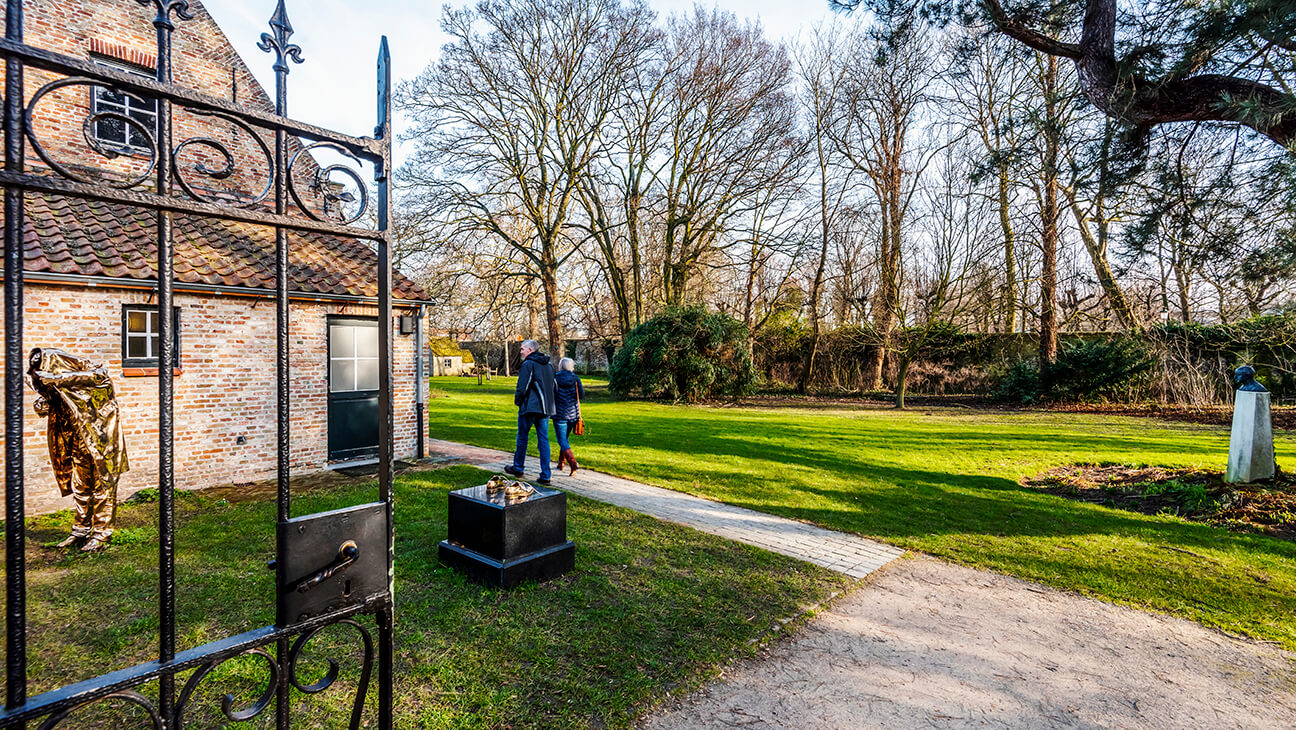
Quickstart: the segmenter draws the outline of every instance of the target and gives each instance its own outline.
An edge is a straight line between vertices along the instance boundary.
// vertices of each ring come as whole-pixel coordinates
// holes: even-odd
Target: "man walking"
[[[519,371],[515,395],[515,404],[518,408],[518,421],[516,445],[513,463],[504,470],[513,476],[522,477],[529,438],[529,432],[533,427],[537,433],[539,457],[541,467],[539,483],[546,485],[550,484],[551,471],[550,466],[549,419],[556,414],[555,399],[555,376],[549,357],[539,352],[539,344],[533,340],[525,340],[520,349],[523,362]]]

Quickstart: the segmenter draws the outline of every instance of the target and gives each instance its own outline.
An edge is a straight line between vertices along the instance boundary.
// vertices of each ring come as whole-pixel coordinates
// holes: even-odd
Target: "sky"
[[[441,2],[419,0],[286,0],[286,9],[295,33],[290,41],[301,46],[305,63],[292,65],[288,81],[290,118],[361,137],[371,135],[375,122],[376,59],[381,36],[388,36],[395,81],[415,76],[435,60],[446,37],[440,31]],[[277,0],[205,0],[204,4],[263,85],[273,93],[273,57],[255,47],[261,33],[269,31],[268,22]],[[771,38],[792,40],[797,34],[831,15],[827,0],[719,0],[711,3],[745,18],[758,18]],[[649,0],[649,5],[662,16],[689,11],[694,0]]]

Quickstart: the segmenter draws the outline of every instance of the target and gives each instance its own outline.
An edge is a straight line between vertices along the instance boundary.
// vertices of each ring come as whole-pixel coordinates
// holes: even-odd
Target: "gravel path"
[[[957,566],[927,557],[896,558],[903,552],[891,546],[584,470],[574,478],[555,476],[554,486],[814,562],[854,576],[871,575],[864,584],[758,658],[731,669],[725,677],[643,721],[646,730],[686,730],[713,728],[1183,728],[1296,730],[1296,655],[1265,644],[1233,638],[1188,621],[1121,607],[993,573]],[[504,452],[433,440],[432,451],[496,470],[504,467]]]
[[[725,677],[642,723],[651,730],[721,728],[1253,728],[1269,730],[1296,728],[1296,655],[1265,644],[1232,638],[1191,622],[1130,609],[1042,587],[1021,580],[919,557],[895,561],[763,656],[730,670]]]

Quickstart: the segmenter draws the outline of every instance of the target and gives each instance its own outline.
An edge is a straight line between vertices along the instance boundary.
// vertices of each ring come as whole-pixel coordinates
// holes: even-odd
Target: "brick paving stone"
[[[849,534],[833,531],[813,525],[726,504],[581,468],[573,478],[555,470],[553,486],[595,500],[634,510],[651,516],[799,559],[860,579],[905,553],[902,549]],[[453,457],[488,470],[500,472],[511,462],[511,454],[453,442],[431,439],[426,444],[432,454]],[[533,457],[527,464],[530,469],[536,468]]]

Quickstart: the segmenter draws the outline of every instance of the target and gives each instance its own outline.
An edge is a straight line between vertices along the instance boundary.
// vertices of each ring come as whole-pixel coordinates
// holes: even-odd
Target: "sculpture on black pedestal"
[[[71,534],[58,547],[69,547],[80,544],[86,553],[106,548],[114,530],[119,476],[129,469],[126,448],[112,382],[104,366],[53,348],[36,348],[30,353],[28,374],[38,395],[35,405],[36,413],[48,419],[48,445],[52,467],[62,495],[74,497],[75,518]]]

